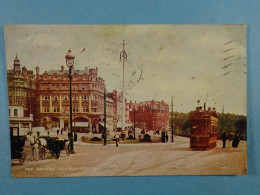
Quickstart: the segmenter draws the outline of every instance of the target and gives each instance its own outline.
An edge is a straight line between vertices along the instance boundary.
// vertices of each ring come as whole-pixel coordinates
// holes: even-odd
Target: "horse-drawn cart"
[[[24,163],[26,159],[26,155],[24,151],[24,147],[26,138],[24,136],[20,136],[19,133],[19,127],[10,127],[10,131],[11,147],[11,159],[14,160],[19,160],[20,164],[22,164]]]
[[[59,139],[56,137],[45,136],[41,136],[39,139],[40,143],[39,151],[39,155],[41,159],[45,159],[47,151],[52,155],[50,156],[54,156],[59,159],[61,151],[64,150],[66,151],[67,156],[69,156],[71,152],[68,142],[68,140],[64,139]],[[44,140],[46,140],[45,144],[43,144]]]

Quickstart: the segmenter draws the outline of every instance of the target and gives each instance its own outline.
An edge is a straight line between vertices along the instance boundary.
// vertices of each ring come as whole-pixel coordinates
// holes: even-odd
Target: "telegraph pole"
[[[104,145],[107,145],[106,140],[107,142],[106,137],[106,90],[104,87]]]
[[[171,111],[172,109],[171,114],[171,141],[173,144],[174,140],[174,136],[173,123],[173,98],[172,96],[171,105]]]
[[[124,63],[127,62],[127,55],[125,49],[125,40],[123,40],[123,49],[120,54],[120,62],[122,61],[123,66],[123,70],[122,74],[123,73],[122,94],[122,126],[121,135],[123,140],[124,140],[126,136],[125,127],[125,98],[124,83]]]

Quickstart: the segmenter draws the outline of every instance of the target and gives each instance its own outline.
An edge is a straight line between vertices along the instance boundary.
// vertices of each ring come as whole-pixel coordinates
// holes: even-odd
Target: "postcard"
[[[4,25],[7,75],[8,83],[9,111],[11,158],[10,160],[12,177],[78,177],[101,176],[140,176],[163,175],[247,175],[247,74],[246,25],[230,24],[228,25]]]

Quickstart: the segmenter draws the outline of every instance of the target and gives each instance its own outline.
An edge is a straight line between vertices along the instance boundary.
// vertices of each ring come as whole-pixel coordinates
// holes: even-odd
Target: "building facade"
[[[164,130],[168,129],[169,123],[169,106],[163,101],[157,101],[151,100],[153,101],[147,101],[138,103],[134,103],[130,100],[129,107],[130,111],[129,116],[132,123],[136,122],[136,127],[138,127],[145,130],[154,130],[152,131],[160,130]]]
[[[70,71],[66,70],[62,65],[60,70],[54,70],[46,71],[42,74],[39,74],[39,68],[36,69],[36,118],[38,125],[48,128],[55,127],[66,130],[70,128],[70,119],[69,115],[70,111],[69,83],[70,83],[68,75]],[[104,97],[105,81],[100,77],[98,77],[98,68],[90,69],[86,68],[85,70],[72,70],[72,101],[73,121],[76,131],[85,132],[91,131],[95,132],[99,132],[99,122],[101,122],[104,116]]]
[[[114,91],[112,93],[108,93],[108,97],[110,97],[113,101],[113,131],[120,131],[122,128],[122,108],[123,110],[122,95],[120,94],[118,94],[116,90],[112,90]],[[127,100],[125,100],[125,127],[128,127],[132,126],[131,121],[130,123],[129,112],[129,104],[127,104]]]
[[[46,71],[42,74],[40,74],[40,70],[37,66],[35,75],[32,70],[28,70],[24,67],[21,68],[20,62],[17,56],[15,57],[13,69],[7,71],[8,83],[9,105],[10,120],[19,111],[20,116],[21,108],[23,113],[23,117],[31,121],[30,127],[45,127],[45,129],[62,129],[66,130],[70,129],[70,96],[69,85],[70,81],[68,75],[70,70],[65,70],[65,68],[62,64],[60,70],[54,70]],[[83,70],[72,70],[72,105],[73,119],[72,123],[74,131],[83,132],[90,132],[101,133],[104,128],[104,91],[106,87],[104,79],[98,76],[98,68],[86,68]],[[122,117],[122,100],[120,95],[118,95],[116,89],[111,93],[107,93],[106,100],[106,126],[108,131],[116,131],[120,124]],[[126,104],[126,123],[129,123],[129,108]],[[34,120],[30,120],[32,116]]]
[[[19,60],[17,56],[16,57],[14,61],[13,68],[14,69],[11,69],[7,70],[8,92],[9,102],[9,106],[16,106],[23,107],[23,115],[28,118],[31,114],[35,112],[35,106],[34,108],[35,98],[35,75],[34,75],[32,70],[26,70],[25,66],[21,68],[20,60]]]
[[[16,55],[13,66],[13,69],[8,69],[7,72],[8,89],[9,105],[9,117],[10,127],[18,127],[22,132],[31,131],[35,115],[34,117],[33,113],[35,112],[34,102],[35,104],[35,76],[32,70],[28,70],[24,67],[21,68],[20,61]]]
[[[24,116],[24,107],[20,106],[9,106],[9,115],[10,127],[19,127],[20,131],[21,132],[25,132],[32,131],[33,114],[30,114],[28,117]]]

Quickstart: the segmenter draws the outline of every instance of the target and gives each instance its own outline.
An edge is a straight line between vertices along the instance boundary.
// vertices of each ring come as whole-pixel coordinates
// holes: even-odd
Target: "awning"
[[[89,127],[89,122],[73,122],[73,126],[78,127]]]
[[[131,127],[133,125],[130,123],[126,123],[125,122],[124,127]],[[117,124],[117,128],[122,128],[121,122],[118,122]]]
[[[104,127],[104,123],[100,122],[98,123],[103,127]],[[111,123],[107,122],[106,125],[107,126],[111,126]]]

